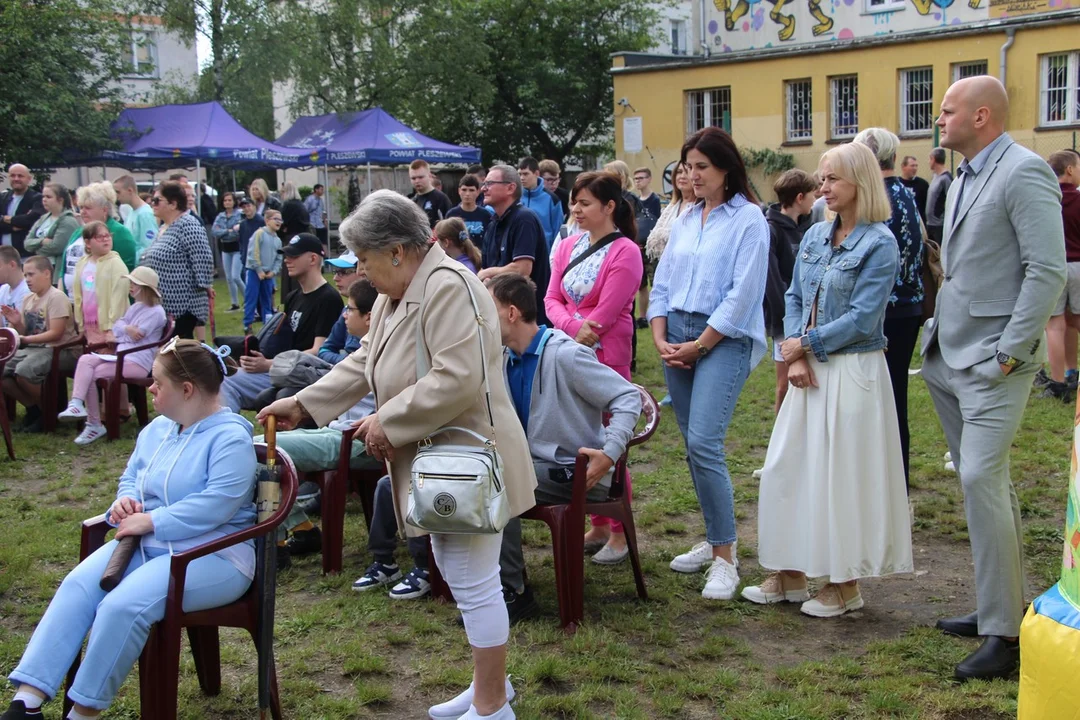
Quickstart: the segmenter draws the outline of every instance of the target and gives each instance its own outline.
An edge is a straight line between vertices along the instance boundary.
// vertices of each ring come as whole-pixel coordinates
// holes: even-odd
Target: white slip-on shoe
[[[769,575],[760,585],[744,587],[740,595],[745,599],[758,604],[769,604],[783,602],[805,602],[810,598],[805,579],[801,587],[796,586],[794,580],[788,578],[780,572],[776,572]]]
[[[956,471],[955,463],[950,460],[944,464],[944,468],[946,471],[955,473]]]
[[[701,595],[706,599],[717,600],[729,600],[733,598],[738,587],[740,580],[736,569],[733,565],[722,558],[717,557],[706,574],[706,583]]]
[[[613,565],[618,564],[627,559],[629,555],[629,548],[625,547],[621,550],[614,550],[608,545],[604,545],[596,554],[592,556],[591,561],[596,564],[605,565]]]
[[[946,451],[946,452],[942,458],[946,461],[950,461],[952,460],[951,451]]]
[[[760,468],[753,471],[752,476],[755,479],[760,479],[762,476],[764,468]]]
[[[673,571],[685,573],[698,573],[713,562],[712,546],[706,541],[697,544],[688,551],[675,557],[671,562],[669,566]],[[733,562],[735,569],[740,565],[737,556],[737,540],[731,544]]]
[[[476,708],[470,705],[470,709],[457,720],[515,720],[516,716],[508,701],[504,706],[491,715],[480,715]]]
[[[446,702],[430,707],[428,713],[430,720],[457,720],[470,711],[474,694],[474,689],[472,683],[468,688],[456,697]],[[512,702],[516,695],[508,675],[506,682],[507,707]]]
[[[853,596],[845,597],[841,586],[830,582],[822,588],[813,598],[802,604],[800,612],[814,617],[825,618],[837,617],[851,611],[857,610],[865,606],[857,585]]]

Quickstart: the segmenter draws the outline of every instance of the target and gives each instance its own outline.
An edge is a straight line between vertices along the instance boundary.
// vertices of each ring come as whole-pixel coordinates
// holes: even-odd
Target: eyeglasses
[[[636,181],[643,181],[649,178],[642,176],[635,176],[633,179]]]
[[[515,184],[510,181],[495,181],[485,180],[481,185],[481,187],[486,188],[492,185],[503,184],[507,185],[510,184]]]
[[[356,313],[360,313],[359,308],[354,306],[348,305],[344,309],[344,313],[347,314]]]
[[[154,206],[156,206],[162,202],[163,198],[159,196],[155,196],[150,200],[150,204]]]
[[[338,268],[333,270],[333,276],[337,277],[354,274],[356,273],[356,267],[352,268]]]
[[[111,233],[100,233],[93,236],[92,239],[98,240],[103,239],[112,239]]]

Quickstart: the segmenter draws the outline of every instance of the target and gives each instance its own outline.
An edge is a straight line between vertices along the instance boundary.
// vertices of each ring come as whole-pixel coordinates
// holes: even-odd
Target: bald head
[[[942,146],[959,152],[970,159],[1004,132],[1005,124],[1009,108],[1009,99],[1005,88],[999,80],[991,76],[977,76],[956,81],[947,90],[941,104],[941,113],[936,123],[941,128]]]
[[[31,175],[29,170],[25,165],[18,163],[14,163],[8,167],[8,180],[14,193],[22,195],[30,185]]]

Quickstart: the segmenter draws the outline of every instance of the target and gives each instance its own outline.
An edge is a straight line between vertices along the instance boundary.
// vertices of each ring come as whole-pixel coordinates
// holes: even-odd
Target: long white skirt
[[[827,577],[834,583],[913,570],[908,504],[895,403],[883,351],[854,354],[833,354],[825,364],[808,357],[819,387],[789,388],[773,429],[760,482],[758,524],[760,565],[771,570],[799,570],[811,577]]]

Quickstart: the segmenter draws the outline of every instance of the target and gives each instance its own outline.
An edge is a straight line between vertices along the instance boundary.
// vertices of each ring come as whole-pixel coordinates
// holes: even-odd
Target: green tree
[[[18,161],[37,169],[63,165],[63,152],[77,149],[91,154],[114,145],[108,135],[109,126],[122,108],[121,79],[125,69],[124,45],[131,29],[107,0],[1,0],[0,5],[0,66],[3,70],[3,90],[0,108],[0,165]]]

